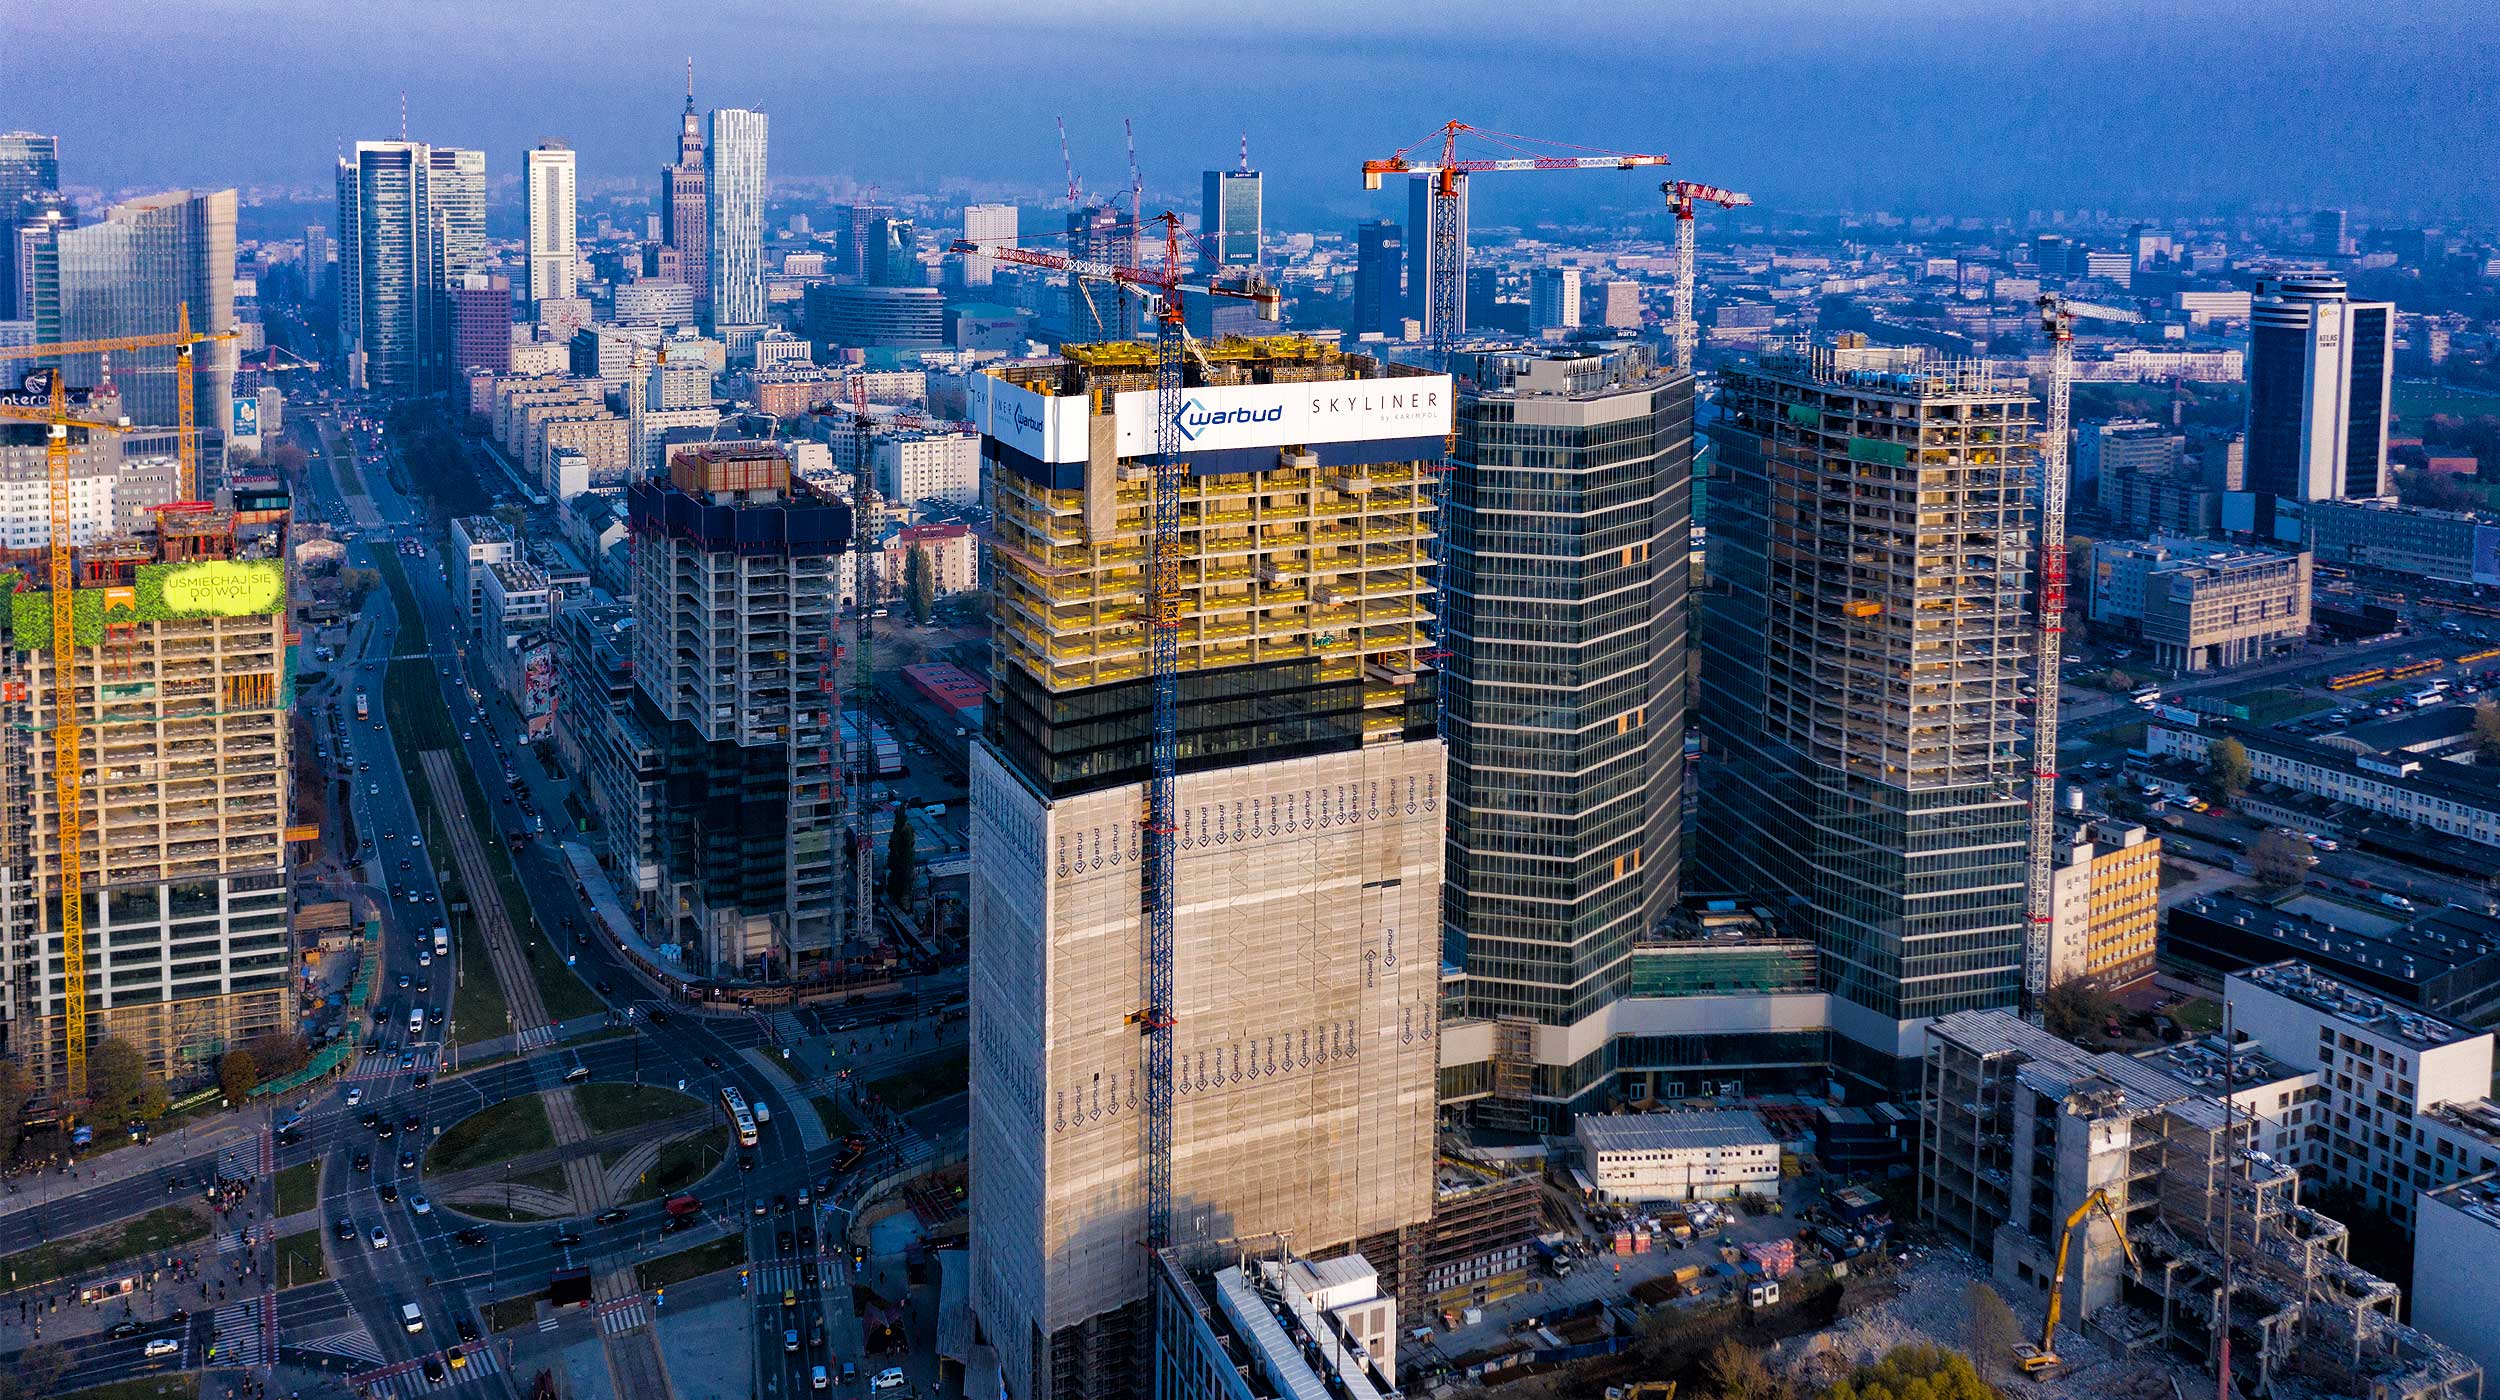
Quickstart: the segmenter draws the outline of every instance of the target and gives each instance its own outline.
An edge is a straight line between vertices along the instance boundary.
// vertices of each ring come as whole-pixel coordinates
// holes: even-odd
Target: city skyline
[[[1457,116],[1494,129],[1553,131],[1555,110],[1583,112],[1558,134],[1588,145],[1663,149],[1700,178],[1743,179],[1764,204],[1816,210],[2335,205],[2454,219],[2500,200],[2500,176],[2473,155],[2500,141],[2500,110],[2482,96],[2469,59],[2486,24],[2474,5],[2433,0],[2355,25],[2321,3],[2184,17],[2119,3],[2052,20],[1939,2],[1899,13],[1770,4],[1658,26],[1614,25],[1602,46],[1491,5],[1356,18],[1288,5],[1243,45],[1261,76],[1241,91],[1191,59],[1226,31],[1214,21],[1097,5],[1037,27],[978,5],[948,5],[811,32],[756,9],[744,13],[775,28],[777,64],[760,66],[721,15],[641,10],[619,60],[551,81],[535,56],[592,17],[565,5],[516,14],[471,4],[375,7],[323,24],[318,48],[249,26],[284,11],[238,2],[127,24],[110,74],[62,64],[29,72],[0,124],[83,133],[62,156],[69,183],[312,186],[336,147],[398,131],[402,89],[413,138],[496,151],[562,138],[580,150],[586,193],[649,169],[653,115],[679,86],[690,54],[712,103],[776,112],[775,161],[781,173],[913,187],[983,179],[1042,192],[1061,185],[1052,121],[1066,116],[1080,177],[1097,194],[1126,186],[1119,122],[1137,118],[1141,167],[1156,201],[1184,207],[1202,170],[1232,165],[1243,130],[1269,182],[1270,222],[1309,224],[1392,212],[1363,196],[1353,169]],[[1535,200],[1487,189],[1484,224],[1527,213],[1647,208],[1646,183],[1594,181]],[[202,25],[222,43],[252,37],[236,57],[256,103],[179,101]],[[111,23],[113,4],[30,6],[0,21],[0,43],[24,49]],[[81,120],[133,73],[176,98],[104,125]],[[399,58],[427,35],[461,43],[462,62],[430,71]],[[1346,84],[1322,57],[1351,43],[1378,57],[1362,83]],[[2172,104],[2148,98],[2183,88],[2198,95],[2197,141],[2181,144]],[[2332,85],[2303,67],[2319,44],[2339,50]],[[1584,96],[1599,90],[1642,94],[1593,116]],[[1185,101],[1136,75],[1177,74]],[[839,43],[847,61],[811,62],[817,46]],[[999,95],[966,102],[964,74]],[[1494,79],[1450,90],[1457,67]]]

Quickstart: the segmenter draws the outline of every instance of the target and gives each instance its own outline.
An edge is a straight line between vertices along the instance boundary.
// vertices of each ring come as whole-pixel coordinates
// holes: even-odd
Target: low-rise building
[[[1759,1116],[1750,1110],[1671,1110],[1635,1115],[1581,1115],[1573,1124],[1585,1171],[1599,1199],[1617,1202],[1679,1201],[1724,1197],[1777,1195],[1780,1174],[1780,1145]]]
[[[2123,629],[2151,646],[2156,664],[2171,670],[2197,671],[2246,664],[2277,648],[2304,641],[2310,622],[2310,562],[2308,554],[2232,546],[2174,536],[2145,541],[2101,541],[2094,543],[2090,614],[2096,624]]]
[[[2500,516],[2481,512],[2442,510],[2374,500],[2318,500],[2306,505],[2311,548],[2318,563],[2371,569],[2428,579],[2500,585]]]
[[[1317,1261],[1296,1258],[1279,1242],[1265,1247],[1166,1249],[1155,1256],[1153,1273],[1156,1375],[1149,1389],[1162,1400],[1395,1400],[1398,1305],[1369,1261],[1360,1252]]]
[[[2063,830],[2053,877],[2053,912],[2049,961],[2051,985],[2082,978],[2108,989],[2127,986],[2152,975],[2157,931],[2161,841],[2141,825],[2102,817]]]
[[[897,531],[888,547],[884,578],[898,583],[907,579],[908,556],[916,551],[929,560],[936,596],[943,597],[971,590],[978,585],[975,544],[969,527],[960,524],[909,525]]]
[[[2405,753],[2371,753],[2281,734],[2268,728],[2206,716],[2191,716],[2195,723],[2172,717],[2157,718],[2147,726],[2146,749],[2154,759],[2173,758],[2202,765],[2212,742],[2225,737],[2238,741],[2249,753],[2253,780],[2324,798],[2488,846],[2500,846],[2500,784],[2479,768]]]
[[[2163,923],[2159,953],[2162,966],[2180,976],[2214,984],[2234,973],[2291,957],[2363,991],[2418,1012],[2473,1021],[2500,1019],[2500,920],[2475,911],[2440,907],[2416,911],[2304,892],[2259,899],[2227,891],[2209,891],[2172,905]]]

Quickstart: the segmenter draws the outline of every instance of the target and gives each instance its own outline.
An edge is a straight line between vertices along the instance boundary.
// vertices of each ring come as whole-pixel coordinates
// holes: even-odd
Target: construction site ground
[[[1821,1380],[1835,1377],[1903,1345],[1928,1343],[1968,1353],[1970,1309],[1966,1297],[1970,1284],[1988,1278],[1985,1268],[1959,1251],[1912,1246],[1907,1263],[1896,1263],[1886,1277],[1892,1296],[1840,1319],[1833,1327],[1788,1344],[1772,1364]],[[2149,1349],[2129,1359],[2101,1339],[2061,1325],[2058,1341],[2062,1365],[2047,1376],[2008,1384],[2008,1371],[1974,1355],[1982,1371],[2012,1393],[2055,1400],[2168,1400],[2209,1390],[2213,1382],[2190,1366]],[[2043,1303],[2038,1297],[2007,1295],[2024,1338],[2036,1342]]]

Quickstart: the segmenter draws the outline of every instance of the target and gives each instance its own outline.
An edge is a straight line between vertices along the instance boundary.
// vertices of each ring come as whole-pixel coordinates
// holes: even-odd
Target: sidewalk
[[[161,1176],[169,1167],[192,1157],[258,1138],[267,1121],[264,1110],[275,1106],[269,1099],[255,1099],[244,1107],[154,1136],[148,1143],[121,1146],[107,1153],[86,1156],[75,1163],[73,1176],[52,1169],[11,1179],[16,1191],[2,1199],[8,1211],[51,1203],[59,1199],[140,1176]],[[306,1094],[315,1092],[308,1084]]]

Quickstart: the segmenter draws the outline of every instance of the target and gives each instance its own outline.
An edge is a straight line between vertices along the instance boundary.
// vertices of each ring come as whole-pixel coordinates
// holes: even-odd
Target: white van
[[[405,1330],[410,1333],[421,1333],[425,1326],[420,1305],[414,1301],[402,1304],[401,1314]]]
[[[898,1367],[889,1367],[877,1373],[870,1382],[871,1393],[880,1394],[890,1390],[899,1389],[907,1384],[903,1371]]]

